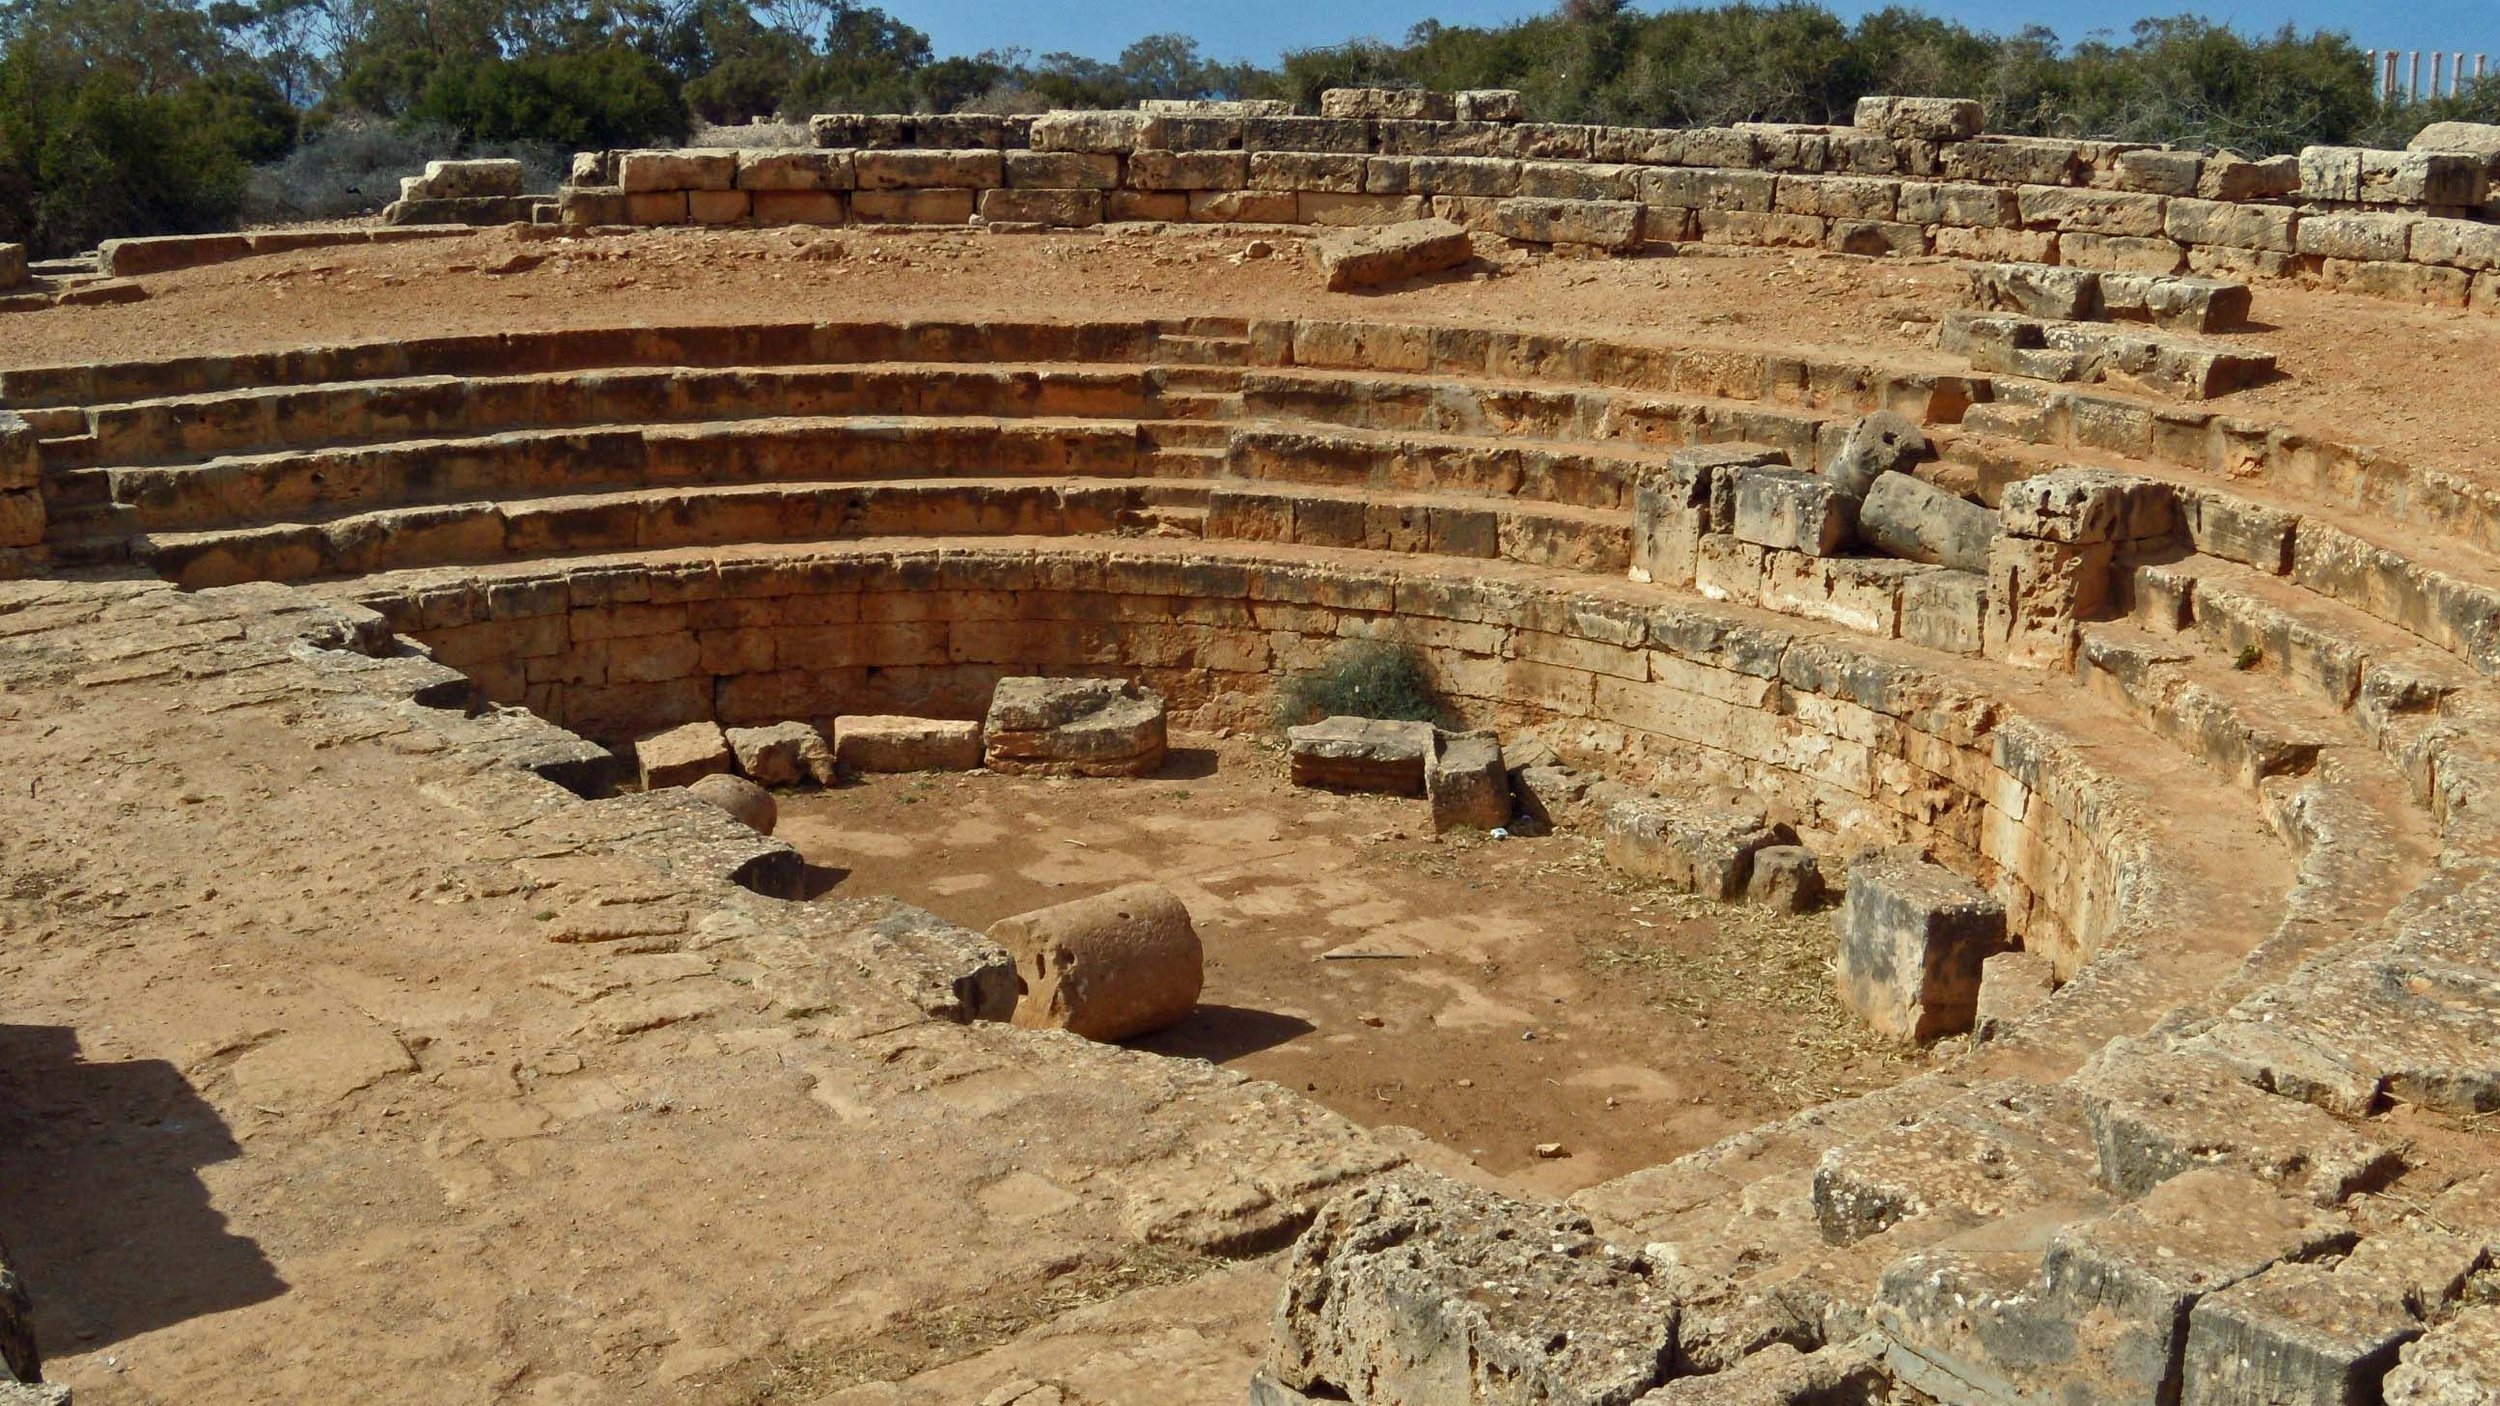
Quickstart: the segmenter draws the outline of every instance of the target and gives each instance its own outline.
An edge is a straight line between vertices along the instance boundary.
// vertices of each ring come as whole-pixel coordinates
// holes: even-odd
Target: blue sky
[[[1330,43],[1365,35],[1394,39],[1418,19],[1431,17],[1455,24],[1495,24],[1551,9],[1551,0],[1401,0],[1356,4],[1333,0],[1005,0],[882,0],[888,12],[928,32],[940,53],[969,53],[992,47],[1020,46],[1039,53],[1063,49],[1106,59],[1140,35],[1173,29],[1196,35],[1211,57],[1271,61],[1285,48]],[[2139,3],[2135,0],[1929,0],[1920,7],[1983,28],[2002,31],[2043,23],[2070,41],[2100,29],[2122,34],[2136,18],[2190,9],[2250,31],[2270,30],[2286,23],[2348,32],[2359,46],[2486,51],[2500,64],[2500,5],[2490,0],[2413,0],[2401,6],[2338,0],[2243,0],[2205,5]],[[1824,0],[1846,18],[1873,6]]]

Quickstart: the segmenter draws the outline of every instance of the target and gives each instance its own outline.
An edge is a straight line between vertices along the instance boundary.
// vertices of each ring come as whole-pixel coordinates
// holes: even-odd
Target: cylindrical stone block
[[[1032,1028],[1064,1029],[1102,1042],[1159,1031],[1190,1014],[1203,985],[1203,950],[1187,911],[1178,898],[1159,885],[1141,883],[1000,920],[989,929],[989,937],[1007,950],[1015,961],[1020,993],[1012,1023]]]
[[[715,805],[735,819],[761,834],[770,835],[777,826],[777,804],[771,794],[751,780],[725,773],[715,773],[701,777],[687,786],[689,793]]]

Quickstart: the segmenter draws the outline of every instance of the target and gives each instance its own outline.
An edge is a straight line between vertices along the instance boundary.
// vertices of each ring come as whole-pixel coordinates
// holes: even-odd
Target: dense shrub
[[[552,190],[569,166],[570,150],[538,142],[465,143],[458,132],[438,124],[346,119],[323,124],[284,158],[251,171],[240,215],[245,224],[263,224],[342,219],[374,214],[397,197],[400,177],[420,174],[430,160],[465,157],[511,157],[523,161],[529,190]]]
[[[1341,645],[1320,668],[1290,675],[1277,686],[1275,715],[1279,727],[1295,726],[1332,716],[1350,716],[1399,721],[1441,722],[1448,715],[1416,650],[1391,641],[1357,640]]]
[[[411,121],[441,125],[474,142],[532,141],[572,150],[644,145],[681,140],[689,129],[689,116],[671,76],[646,56],[614,45],[591,50],[516,59],[491,59],[437,68],[404,116]]]

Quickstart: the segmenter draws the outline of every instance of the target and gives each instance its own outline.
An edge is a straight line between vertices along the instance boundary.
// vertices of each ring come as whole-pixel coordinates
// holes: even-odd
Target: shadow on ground
[[[1188,1017],[1160,1032],[1127,1042],[1128,1047],[1168,1056],[1197,1058],[1221,1064],[1280,1045],[1312,1032],[1316,1027],[1305,1020],[1272,1012],[1218,1004],[1200,1004]]]
[[[62,1027],[0,1024],[0,1197],[0,1228],[34,1303],[36,1333],[46,1356],[86,1351],[181,1322],[270,1300],[288,1289],[255,1243],[231,1232],[198,1172],[241,1151],[229,1128],[172,1063],[155,1059],[93,1064],[82,1059],[75,1031]]]

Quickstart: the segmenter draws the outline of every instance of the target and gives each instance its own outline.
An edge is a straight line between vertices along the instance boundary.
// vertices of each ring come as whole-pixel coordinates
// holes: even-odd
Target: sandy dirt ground
[[[1800,1107],[1891,1081],[1917,1065],[1854,1031],[1831,993],[1829,912],[1789,919],[1699,902],[1607,872],[1587,831],[1495,841],[1469,830],[1434,838],[1422,801],[1293,789],[1275,747],[1211,739],[1179,749],[1160,777],[1134,782],[1048,780],[991,775],[876,776],[830,791],[784,797],[780,835],[842,878],[836,890],[894,894],[968,926],[1137,880],[1161,882],[1183,897],[1207,949],[1207,986],[1194,1018],[1135,1047],[1216,1061],[1309,1095],[1362,1124],[1408,1126],[1510,1184],[1554,1196],[1670,1158]],[[1537,1157],[1538,1144],[1558,1144],[1564,1156]]]
[[[1934,324],[1965,286],[1962,266],[1947,260],[1878,260],[1810,252],[1701,250],[1685,256],[1592,261],[1495,253],[1471,276],[1368,295],[1326,293],[1303,262],[1297,234],[1139,226],[1046,236],[940,232],[658,230],[574,239],[491,231],[464,238],[275,255],[144,279],[145,303],[0,315],[0,368],[402,336],[577,326],[905,316],[1053,318],[1315,315],[1533,328],[1611,337],[1854,355],[1896,366],[1956,369],[1933,348]],[[2232,412],[2376,443],[2490,484],[2500,484],[2500,397],[2490,393],[2491,368],[2500,364],[2500,317],[2266,284],[2257,291],[2258,329],[2226,340],[2276,353],[2285,378],[2218,403]]]

